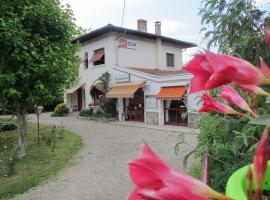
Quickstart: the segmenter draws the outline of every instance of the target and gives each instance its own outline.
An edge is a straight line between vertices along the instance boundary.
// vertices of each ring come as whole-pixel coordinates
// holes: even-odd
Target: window
[[[88,54],[89,53],[85,52],[84,57],[84,68],[87,69],[88,69]]]
[[[95,50],[93,55],[91,59],[91,63],[92,61],[94,66],[105,64],[105,55],[104,48],[99,49]]]
[[[174,67],[174,54],[167,53],[166,56],[167,67]]]

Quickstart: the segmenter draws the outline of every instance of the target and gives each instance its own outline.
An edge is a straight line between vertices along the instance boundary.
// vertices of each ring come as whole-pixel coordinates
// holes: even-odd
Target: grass
[[[40,184],[42,182],[56,175],[62,168],[72,164],[71,158],[75,155],[82,146],[81,137],[71,132],[64,130],[64,139],[57,139],[57,140],[54,152],[52,152],[50,147],[46,145],[44,140],[41,140],[41,144],[38,146],[36,143],[37,135],[36,124],[28,123],[27,134],[27,155],[23,159],[16,162],[15,167],[15,174],[8,178],[2,175],[0,178],[0,199],[8,199],[15,196],[17,194],[23,193],[29,189]],[[16,145],[17,137],[16,131],[11,131],[6,134],[0,132],[0,152],[5,150],[10,151],[14,149],[14,145]],[[40,129],[41,138],[43,138],[49,134],[52,128],[48,126],[41,126]],[[0,160],[4,160],[5,158],[3,154],[0,154]],[[0,121],[7,120],[5,119],[0,119]],[[8,147],[4,149],[6,145]],[[0,168],[0,171],[4,169]],[[1,168],[1,162],[0,165]]]

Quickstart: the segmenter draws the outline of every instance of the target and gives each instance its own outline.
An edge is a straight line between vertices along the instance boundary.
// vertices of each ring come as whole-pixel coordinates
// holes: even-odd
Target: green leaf
[[[258,125],[262,125],[269,126],[270,124],[270,115],[263,115],[261,116],[260,116],[250,121],[249,123]]]

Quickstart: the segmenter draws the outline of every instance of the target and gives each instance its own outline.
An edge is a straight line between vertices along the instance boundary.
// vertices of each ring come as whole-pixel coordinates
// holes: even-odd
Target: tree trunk
[[[19,145],[18,157],[19,159],[23,158],[26,154],[26,127],[27,123],[26,119],[26,115],[21,113],[17,113],[18,129],[18,147]]]

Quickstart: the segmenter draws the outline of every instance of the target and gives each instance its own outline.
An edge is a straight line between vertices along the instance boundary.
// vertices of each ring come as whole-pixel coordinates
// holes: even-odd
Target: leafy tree
[[[261,56],[265,59],[267,63],[270,63],[270,59],[269,50],[264,42],[263,38],[262,27],[270,24],[269,12],[258,9],[255,5],[253,0],[202,0],[202,7],[199,13],[201,16],[201,22],[203,26],[202,31],[204,37],[208,42],[208,49],[212,46],[217,46],[220,52],[244,58],[254,64],[258,64],[259,57]]]
[[[61,6],[59,0],[30,0],[10,1],[0,0],[0,44],[1,48],[0,53],[0,107],[5,110],[12,113],[17,116],[18,126],[18,144],[20,151],[18,156],[21,158],[26,154],[25,150],[26,144],[25,138],[26,132],[26,116],[28,111],[33,109],[34,105],[45,105],[56,99],[59,94],[63,93],[64,89],[72,85],[77,75],[77,64],[78,60],[75,54],[78,45],[70,43],[75,34],[76,35],[76,27],[73,21],[73,16],[72,12],[68,6]]]

